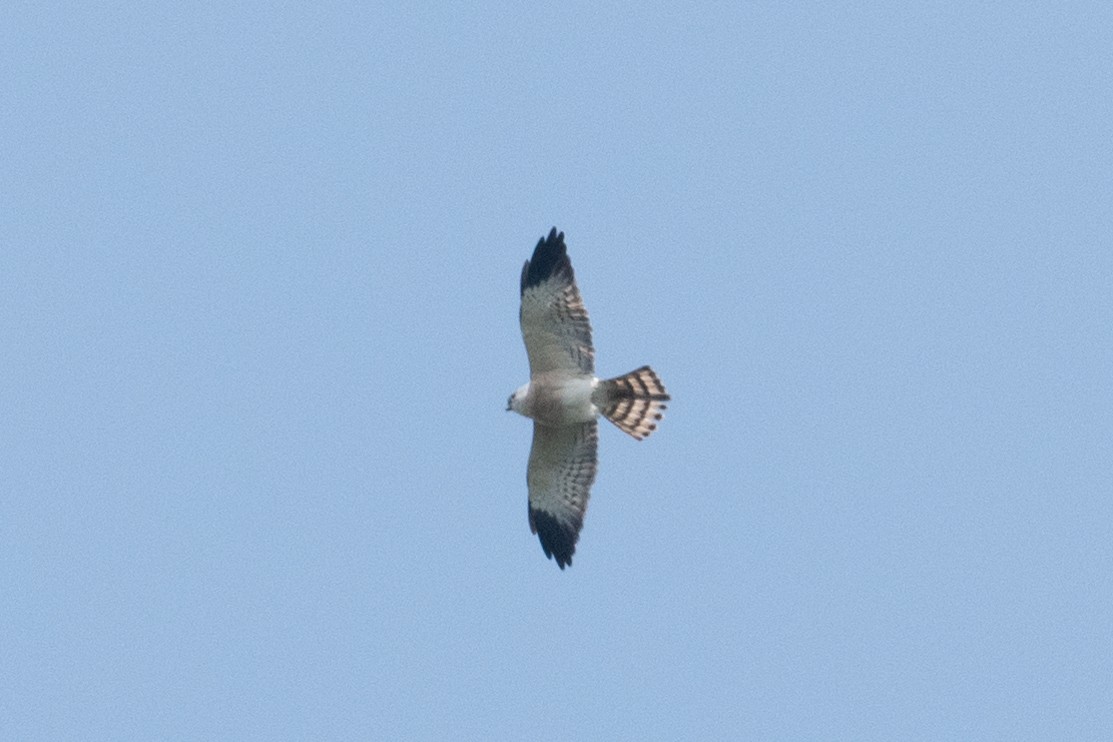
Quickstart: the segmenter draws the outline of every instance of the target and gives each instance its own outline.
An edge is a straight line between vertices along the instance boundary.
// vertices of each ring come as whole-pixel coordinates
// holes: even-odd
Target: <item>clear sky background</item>
[[[1107,3],[730,4],[561,3],[559,8],[451,3],[403,7],[269,3],[6,5],[0,15],[0,734],[6,740],[452,739],[456,740],[1111,739],[1113,730],[1113,13]],[[563,230],[595,330],[599,373],[613,376],[651,362],[675,399],[658,433],[640,444],[603,424],[600,471],[573,567],[561,573],[527,529],[525,476],[531,423],[503,409],[528,372],[517,324],[519,270],[539,237],[554,225]]]

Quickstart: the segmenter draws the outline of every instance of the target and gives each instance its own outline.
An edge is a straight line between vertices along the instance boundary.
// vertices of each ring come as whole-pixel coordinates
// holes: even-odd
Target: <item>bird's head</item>
[[[528,383],[518,389],[509,396],[506,411],[512,410],[524,415],[524,402],[529,390],[529,384]]]

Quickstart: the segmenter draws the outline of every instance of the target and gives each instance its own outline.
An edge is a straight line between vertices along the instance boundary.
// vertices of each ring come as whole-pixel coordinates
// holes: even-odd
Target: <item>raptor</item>
[[[591,326],[576,283],[562,232],[554,227],[546,237],[541,238],[522,270],[520,284],[520,324],[530,366],[530,381],[510,395],[507,408],[534,420],[533,437],[527,472],[529,526],[538,537],[545,555],[554,560],[562,570],[572,562],[597,469],[598,419],[599,414],[639,441],[654,432],[670,398],[657,374],[648,365],[611,379],[596,378]]]

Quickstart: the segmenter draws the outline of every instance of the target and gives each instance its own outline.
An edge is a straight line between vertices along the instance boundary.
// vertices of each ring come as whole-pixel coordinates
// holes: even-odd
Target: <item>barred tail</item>
[[[649,366],[644,366],[622,376],[600,382],[592,395],[592,401],[604,416],[622,430],[638,440],[642,440],[655,430],[657,421],[662,419],[666,404],[670,399],[661,380]]]

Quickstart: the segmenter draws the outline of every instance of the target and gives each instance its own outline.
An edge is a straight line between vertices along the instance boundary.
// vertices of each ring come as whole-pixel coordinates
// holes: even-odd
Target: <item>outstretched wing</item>
[[[575,282],[572,266],[567,254],[563,233],[558,233],[555,226],[546,238],[539,241],[530,260],[526,261],[521,274],[521,298],[520,321],[532,376],[554,370],[572,371],[590,375],[594,375],[594,353],[590,323]]]
[[[538,535],[543,551],[547,557],[554,558],[561,569],[570,564],[583,522],[591,487],[595,478],[597,466],[597,423],[592,421],[583,424],[561,427],[548,427],[535,423],[527,476],[529,496],[529,523],[532,532]]]

